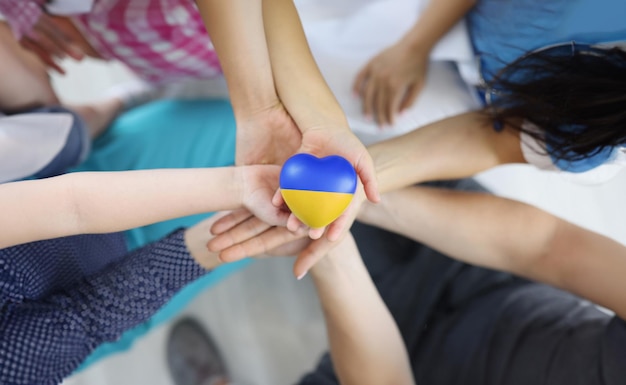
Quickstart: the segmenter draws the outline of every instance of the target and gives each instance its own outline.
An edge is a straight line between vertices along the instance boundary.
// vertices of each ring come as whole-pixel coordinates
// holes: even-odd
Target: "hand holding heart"
[[[280,192],[283,199],[293,214],[304,224],[315,229],[324,227],[328,225],[340,216],[350,203],[357,186],[357,178],[355,170],[349,162],[340,156],[330,156],[320,159],[308,154],[296,154],[287,160],[282,168],[280,176]],[[275,204],[282,204],[281,200],[275,197]]]
[[[320,159],[306,154],[298,154],[288,160],[281,171],[280,185],[282,189],[274,197],[273,203],[278,207],[284,206],[283,194],[287,189],[286,202],[293,212],[288,221],[288,228],[273,226],[256,217],[248,210],[238,210],[222,218],[213,225],[211,232],[216,236],[207,246],[213,252],[220,252],[220,259],[229,262],[265,253],[284,244],[306,236],[302,223],[296,217],[313,226],[319,225],[324,226],[331,222],[326,237],[312,242],[299,254],[294,267],[294,274],[300,278],[335,245],[337,241],[343,238],[347,233],[365,199],[363,188],[357,179],[355,171],[345,159],[335,156]],[[322,237],[325,227],[309,230],[310,237],[316,239]]]

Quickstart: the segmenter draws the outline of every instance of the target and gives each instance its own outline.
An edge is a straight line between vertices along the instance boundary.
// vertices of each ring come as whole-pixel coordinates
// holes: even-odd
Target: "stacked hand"
[[[393,124],[396,116],[414,103],[425,81],[427,69],[428,53],[416,50],[407,42],[403,40],[386,49],[369,61],[356,77],[353,87],[354,92],[362,99],[363,113],[368,118],[374,117],[377,123],[381,126]]]
[[[301,225],[299,226],[290,218],[288,227],[270,225],[254,215],[248,209],[242,209],[234,212],[222,218],[215,223],[211,230],[215,237],[207,245],[212,252],[219,252],[221,261],[232,262],[247,257],[266,253],[284,244],[308,237],[308,229]],[[363,189],[359,186],[351,204],[346,210],[331,226],[326,237],[320,239],[320,232],[312,236],[319,238],[312,241],[302,248],[294,265],[294,275],[299,278],[303,276],[339,242],[347,235],[365,199]],[[278,203],[277,198],[273,202]]]

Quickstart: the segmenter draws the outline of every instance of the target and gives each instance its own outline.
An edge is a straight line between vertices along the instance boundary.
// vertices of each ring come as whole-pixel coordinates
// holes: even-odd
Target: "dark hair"
[[[588,158],[608,148],[626,144],[626,52],[618,48],[602,49],[573,43],[530,53],[523,56],[500,71],[488,85],[487,91],[493,99],[487,111],[498,125],[506,124],[537,139],[542,143],[549,143],[551,155],[559,159],[574,161]],[[541,128],[541,133],[522,126],[524,119]]]

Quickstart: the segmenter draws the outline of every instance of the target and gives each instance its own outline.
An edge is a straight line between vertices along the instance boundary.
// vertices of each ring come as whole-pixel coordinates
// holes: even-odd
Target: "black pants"
[[[567,293],[504,273],[473,266],[453,260],[425,246],[395,234],[357,223],[352,230],[366,265],[382,297],[396,321],[406,344],[416,382],[429,385],[508,384],[618,384],[626,378],[626,363],[614,357],[625,352],[621,346],[626,346],[626,328],[623,322],[600,312],[593,306]],[[302,379],[301,384],[338,385],[329,356],[325,355],[314,372]],[[484,191],[482,187],[469,179],[459,182],[439,183],[437,187]],[[608,340],[621,352],[603,355],[597,347]],[[609,372],[617,382],[605,381]],[[615,361],[615,365],[607,364],[607,356]]]

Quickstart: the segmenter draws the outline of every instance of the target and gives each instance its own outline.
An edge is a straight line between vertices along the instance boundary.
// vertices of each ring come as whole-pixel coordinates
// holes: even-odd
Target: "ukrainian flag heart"
[[[353,167],[345,158],[335,155],[322,158],[318,158],[308,154],[296,154],[287,160],[283,166],[280,175],[280,185],[281,193],[288,207],[298,219],[311,228],[319,228],[328,225],[341,215],[351,202],[357,185],[357,176]]]

